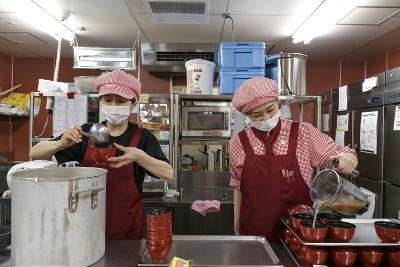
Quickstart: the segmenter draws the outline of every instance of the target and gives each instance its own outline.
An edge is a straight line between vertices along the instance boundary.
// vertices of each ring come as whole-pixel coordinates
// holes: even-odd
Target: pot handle
[[[96,209],[98,205],[98,192],[102,191],[105,188],[102,186],[92,186],[94,187],[78,189],[73,189],[72,193],[69,196],[69,212],[71,213],[75,213],[78,207],[79,198],[79,194],[87,192],[91,192],[91,207],[92,209]]]

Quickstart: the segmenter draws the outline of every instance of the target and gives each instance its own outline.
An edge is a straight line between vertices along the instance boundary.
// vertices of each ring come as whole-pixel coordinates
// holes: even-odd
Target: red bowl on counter
[[[356,227],[357,226],[353,224],[348,222],[340,221],[331,221],[328,223],[329,229],[329,233],[332,238],[337,242],[349,242],[353,237],[355,233]]]
[[[171,246],[171,244],[163,245],[154,245],[146,244],[147,249],[149,254],[155,263],[161,263],[164,261],[168,254],[170,250]]]
[[[294,254],[298,253],[302,245],[301,241],[299,240],[294,236],[289,240],[288,244],[289,250],[293,252]]]
[[[400,224],[391,222],[381,221],[375,221],[374,224],[376,233],[380,239],[384,242],[393,243],[400,241]]]
[[[385,257],[386,263],[387,263],[389,267],[400,267],[400,249],[398,248],[391,248],[386,250],[385,251]]]
[[[146,235],[146,239],[149,240],[160,240],[171,239],[172,237],[172,233],[170,232],[165,233],[151,232],[147,232]]]
[[[170,239],[160,240],[150,240],[146,239],[146,244],[148,245],[159,246],[163,246],[168,245],[172,243],[172,236]]]
[[[305,245],[301,247],[300,251],[301,255],[301,259],[303,263],[304,264],[313,266],[314,265],[321,265],[325,264],[326,260],[327,260],[328,254],[327,250],[321,247],[315,247],[305,246]]]
[[[293,235],[292,231],[287,228],[284,229],[284,235],[283,233],[284,237],[284,240],[286,244],[288,244],[290,239],[294,236]]]
[[[91,149],[91,153],[93,158],[98,165],[106,165],[108,164],[107,159],[114,156],[116,152],[117,148],[113,146],[107,147],[100,147],[92,146]]]
[[[300,222],[306,220],[313,220],[313,216],[309,214],[304,213],[301,213],[297,214],[293,214],[290,216],[290,220],[291,224],[294,229],[299,230],[300,228]]]
[[[330,258],[336,267],[349,267],[353,266],[357,258],[357,253],[355,250],[348,248],[335,248],[330,251]]]
[[[309,242],[320,242],[324,240],[328,232],[328,225],[318,222],[315,223],[315,228],[311,227],[313,226],[313,222],[311,221],[301,221],[300,224],[300,233],[303,239]]]
[[[360,253],[360,259],[363,267],[377,267],[382,261],[384,256],[384,252],[382,250],[375,248],[362,248],[364,249],[360,249],[359,255]]]
[[[159,222],[155,221],[151,222],[146,221],[146,227],[156,228],[160,228],[169,227],[173,224],[172,223],[171,221],[157,221]]]
[[[320,213],[317,215],[317,219],[321,222],[325,224],[326,224],[330,221],[339,221],[343,218],[341,216],[333,214],[325,213]]]

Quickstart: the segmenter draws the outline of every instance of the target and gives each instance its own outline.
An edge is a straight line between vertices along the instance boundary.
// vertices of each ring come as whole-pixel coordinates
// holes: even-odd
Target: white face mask
[[[101,110],[105,117],[108,122],[113,125],[120,125],[128,120],[130,115],[130,112],[132,108],[131,106],[110,106],[102,104],[101,105]]]
[[[269,119],[261,121],[255,122],[254,122],[250,120],[250,125],[255,128],[261,131],[268,132],[275,128],[278,123],[281,113],[279,109],[278,111],[274,116]]]

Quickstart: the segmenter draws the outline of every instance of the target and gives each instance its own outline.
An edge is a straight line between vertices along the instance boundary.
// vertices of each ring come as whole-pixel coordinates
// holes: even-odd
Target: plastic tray
[[[400,221],[393,219],[342,219],[342,221],[352,223],[356,225],[356,231],[352,239],[348,242],[344,243],[338,242],[334,242],[328,234],[327,238],[322,242],[314,243],[303,240],[299,232],[292,228],[288,218],[284,218],[286,219],[281,219],[285,226],[289,228],[296,237],[300,240],[303,245],[312,246],[335,246],[358,247],[372,246],[375,247],[400,247],[400,243],[385,243],[380,240],[375,231],[374,222],[377,221],[384,221],[391,222],[400,223]]]

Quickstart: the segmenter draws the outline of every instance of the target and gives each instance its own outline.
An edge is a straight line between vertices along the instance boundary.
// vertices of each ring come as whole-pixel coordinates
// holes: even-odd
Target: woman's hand
[[[347,174],[351,174],[356,168],[358,164],[358,160],[357,160],[356,156],[350,153],[340,153],[335,156],[332,158],[336,158],[339,162],[338,169],[336,170],[340,173]]]
[[[145,152],[135,147],[127,147],[116,144],[114,144],[117,148],[119,150],[123,152],[124,154],[120,156],[116,157],[111,157],[107,159],[109,167],[118,168],[131,163],[133,162],[137,162],[139,159],[144,157]]]
[[[57,142],[59,142],[59,146],[64,149],[70,147],[76,143],[78,143],[82,142],[82,128],[79,126],[73,126],[75,127],[70,127],[65,129],[60,140]]]

